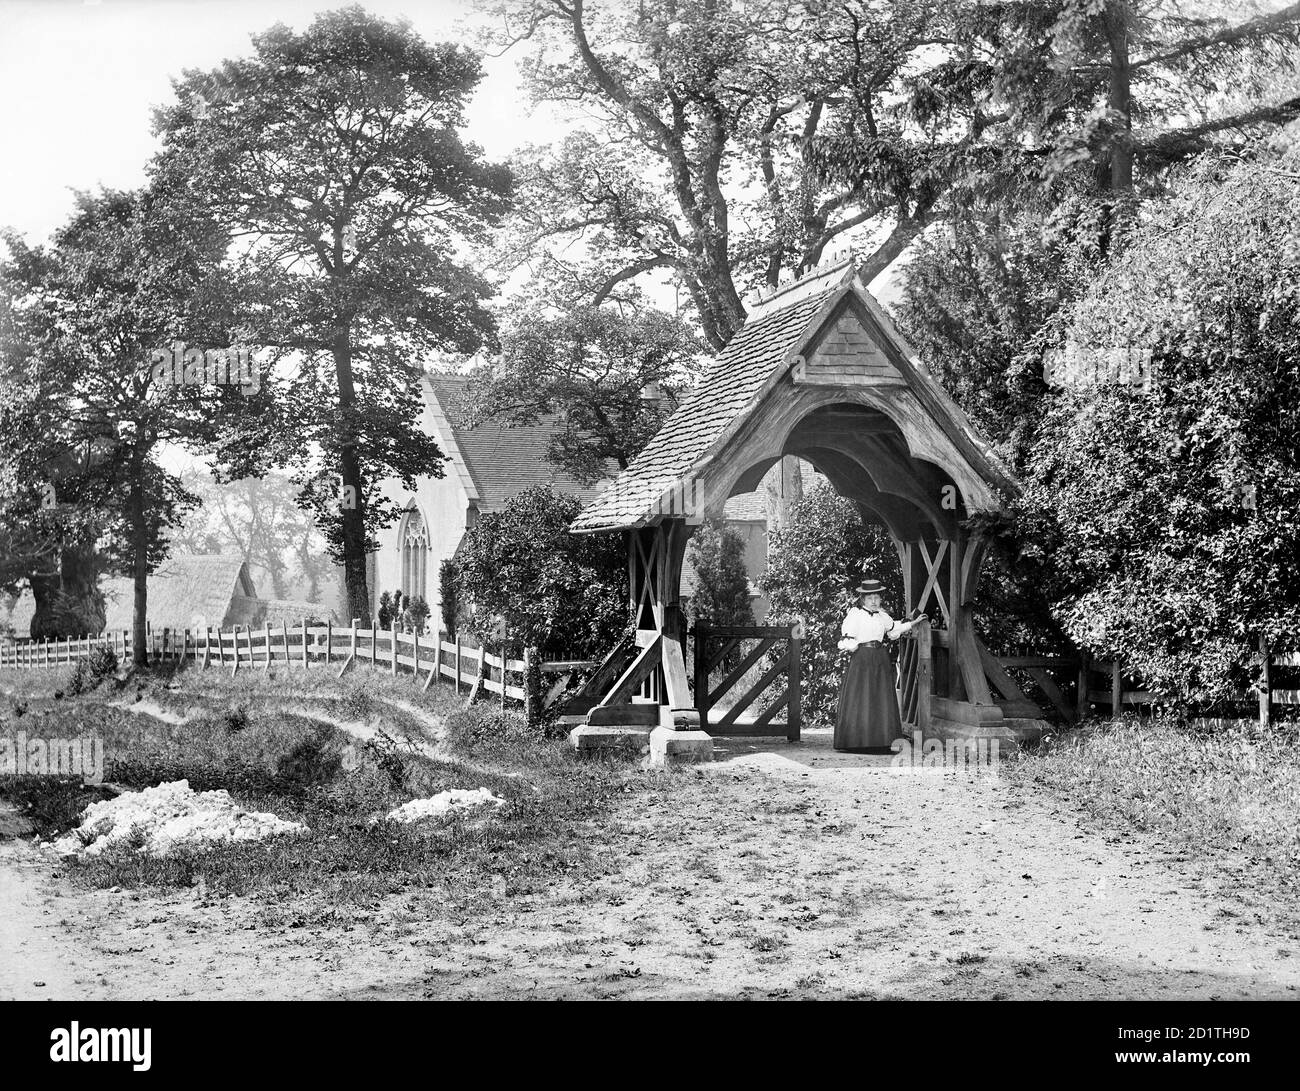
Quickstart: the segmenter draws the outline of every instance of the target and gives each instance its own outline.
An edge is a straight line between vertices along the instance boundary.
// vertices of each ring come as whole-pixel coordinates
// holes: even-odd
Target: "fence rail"
[[[309,625],[304,621],[292,626],[285,624],[198,630],[147,629],[146,642],[150,661],[229,669],[232,675],[251,670],[269,671],[273,666],[294,670],[331,669],[340,677],[356,664],[386,670],[392,675],[409,674],[427,690],[436,680],[451,684],[471,702],[484,694],[495,694],[503,708],[513,701],[532,719],[560,698],[580,672],[597,666],[595,660],[542,661],[536,649],[526,648],[522,659],[511,658],[467,636],[415,633],[353,626]],[[113,630],[98,635],[0,643],[0,668],[53,669],[87,659],[96,649],[110,648],[122,663],[134,659],[130,630]]]

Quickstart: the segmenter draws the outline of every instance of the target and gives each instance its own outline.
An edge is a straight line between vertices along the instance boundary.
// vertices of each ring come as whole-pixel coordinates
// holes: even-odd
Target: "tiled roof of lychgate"
[[[639,521],[663,497],[712,446],[765,385],[774,367],[795,345],[809,322],[837,286],[832,282],[823,290],[774,309],[760,308],[735,335],[692,392],[683,401],[668,422],[627,469],[575,521],[573,529],[579,531],[621,526]]]
[[[491,419],[470,428],[458,423],[459,405],[464,397],[469,380],[464,376],[430,374],[428,378],[474,486],[480,512],[497,511],[524,489],[534,485],[547,484],[563,494],[577,496],[585,505],[598,494],[603,484],[582,485],[570,475],[558,469],[546,459],[547,446],[560,427],[556,417],[545,418],[537,425],[511,426]],[[455,458],[454,452],[445,452],[449,460]]]
[[[889,365],[920,402],[922,408],[954,444],[996,497],[997,490],[1015,491],[1014,477],[951,397],[925,369],[880,306],[855,277],[852,258],[781,288],[758,305],[693,391],[634,462],[571,525],[578,532],[634,527],[671,512],[676,490],[682,489],[693,471],[757,405],[761,396],[789,363],[792,353],[807,341],[838,306],[839,299],[854,295],[904,362],[901,369]]]

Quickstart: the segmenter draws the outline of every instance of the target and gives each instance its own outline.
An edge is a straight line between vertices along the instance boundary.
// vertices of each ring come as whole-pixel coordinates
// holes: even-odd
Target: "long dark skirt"
[[[850,659],[840,689],[833,743],[836,750],[888,747],[902,732],[896,692],[895,671],[884,646],[859,646]]]

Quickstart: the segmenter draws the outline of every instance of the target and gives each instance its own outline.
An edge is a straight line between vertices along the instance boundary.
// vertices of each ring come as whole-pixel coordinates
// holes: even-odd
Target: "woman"
[[[884,586],[876,580],[867,580],[855,589],[859,605],[850,608],[842,626],[843,637],[838,648],[854,652],[846,670],[840,690],[833,744],[837,751],[858,751],[873,748],[888,748],[902,733],[896,693],[894,669],[883,643],[885,638],[896,639],[920,624],[928,624],[928,617],[923,613],[911,622],[895,622],[881,607]]]

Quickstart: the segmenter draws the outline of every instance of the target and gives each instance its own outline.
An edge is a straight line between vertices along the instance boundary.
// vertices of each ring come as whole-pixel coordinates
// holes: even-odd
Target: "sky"
[[[0,226],[16,229],[30,244],[44,241],[72,213],[75,190],[134,187],[145,182],[144,166],[157,147],[151,132],[151,109],[172,99],[170,80],[187,68],[210,69],[226,58],[251,53],[250,36],[280,22],[304,30],[316,12],[346,5],[315,0],[0,0]],[[485,60],[486,73],[470,109],[468,135],[496,160],[526,142],[545,142],[561,130],[549,116],[532,117],[519,90],[514,57]],[[364,0],[366,9],[386,17],[409,16],[416,31],[428,40],[472,41],[473,7],[465,0]]]

